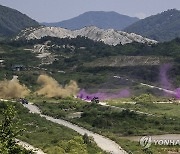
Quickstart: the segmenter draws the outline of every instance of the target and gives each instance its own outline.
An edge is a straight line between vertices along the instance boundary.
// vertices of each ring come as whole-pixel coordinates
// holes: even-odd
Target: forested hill
[[[73,38],[71,39],[67,38],[59,39],[61,38],[45,37],[41,38],[43,39],[27,40],[20,40],[3,43],[1,44],[2,50],[7,51],[7,53],[1,53],[0,55],[4,61],[7,71],[12,65],[17,64],[21,64],[27,66],[31,68],[35,68],[40,66],[53,72],[63,71],[66,72],[65,76],[68,75],[72,76],[72,73],[77,74],[77,81],[83,77],[77,73],[89,73],[87,79],[83,80],[79,85],[84,88],[88,86],[94,87],[94,83],[98,84],[104,82],[105,84],[105,78],[112,77],[113,75],[122,74],[130,78],[134,78],[138,80],[141,80],[146,83],[158,81],[159,66],[165,63],[173,63],[173,69],[171,73],[172,78],[175,85],[180,85],[180,78],[179,80],[180,73],[180,39],[176,39],[172,41],[168,42],[160,43],[154,45],[150,45],[139,43],[133,43],[122,45],[113,46],[107,45],[101,42],[95,42],[89,39],[81,37]],[[95,76],[93,80],[91,74],[95,74],[102,73],[102,78]],[[40,48],[44,48],[43,53],[39,53]],[[48,55],[45,57],[39,58],[41,54]],[[29,70],[28,72],[28,79],[29,77]],[[9,50],[5,49],[9,47]],[[66,74],[68,72],[71,74]],[[2,78],[5,76],[1,76]]]
[[[148,38],[157,40],[158,41],[169,41],[177,37],[180,37],[180,11],[175,9],[170,9],[172,10],[165,11],[159,14],[148,17],[135,23],[131,25],[124,30],[127,32],[133,32],[141,35]]]
[[[35,26],[39,26],[39,23],[34,20],[30,18],[26,15],[16,10],[0,5],[0,37],[5,37],[10,36],[16,33],[17,33],[23,29],[27,28],[28,27]]]
[[[92,56],[93,58],[98,57],[119,56],[117,55],[136,56],[148,56],[152,55],[157,56],[166,56],[175,58],[180,57],[180,38],[177,38],[171,41],[167,42],[158,43],[153,45],[149,45],[135,42],[123,45],[119,44],[120,45],[113,46],[105,44],[102,42],[94,42],[93,40],[83,37],[78,36],[77,38],[70,38],[72,39],[66,38],[59,38],[47,36],[40,39],[29,40],[25,40],[25,39],[7,42],[6,44],[8,44],[15,47],[21,47],[29,45],[43,44],[48,41],[50,45],[60,46],[65,45],[66,50],[66,46],[71,46],[75,47],[75,51],[74,49],[73,52],[68,53],[73,55],[70,56],[79,56],[79,54],[84,55],[84,56],[89,58]],[[70,50],[69,47],[67,47],[68,52]],[[62,52],[61,49],[58,49],[59,52]],[[87,56],[87,52],[91,55]],[[81,51],[83,50],[84,52]]]

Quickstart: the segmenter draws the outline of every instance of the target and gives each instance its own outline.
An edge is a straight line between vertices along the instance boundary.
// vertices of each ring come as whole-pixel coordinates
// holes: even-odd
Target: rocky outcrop
[[[73,31],[62,28],[56,27],[41,27],[37,29],[32,30],[32,27],[28,33],[28,29],[24,31],[23,31],[15,38],[17,39],[24,38],[28,40],[35,39],[40,39],[43,37],[48,36],[62,38],[75,38],[79,36],[86,37],[92,40],[96,41],[100,41],[106,43],[104,44],[113,45],[123,44],[122,45],[129,43],[135,42],[151,44],[156,44],[157,42],[157,41],[142,37],[142,36],[132,33],[128,33],[121,31],[117,31],[113,29],[110,29],[106,30],[98,28],[94,26],[89,26],[91,27],[85,27],[79,30],[75,30]],[[26,31],[26,35],[25,33]]]

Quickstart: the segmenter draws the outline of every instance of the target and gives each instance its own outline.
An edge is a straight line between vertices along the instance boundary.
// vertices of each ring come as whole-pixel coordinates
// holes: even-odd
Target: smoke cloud
[[[61,85],[54,79],[53,78],[46,75],[40,75],[38,78],[37,82],[43,86],[36,92],[39,95],[43,95],[50,98],[55,97],[65,98],[68,97],[72,96],[76,96],[79,90],[77,83],[74,81],[70,81],[70,83],[64,87]]]
[[[85,91],[86,90],[81,90],[77,96],[79,98],[85,100],[91,100],[95,97],[98,97],[100,101],[101,100],[113,99],[118,98],[125,98],[130,97],[130,91],[126,89],[125,90],[121,90],[120,92],[114,94],[110,93],[96,92],[98,93],[90,94]]]
[[[160,68],[160,82],[162,86],[162,88],[170,90],[171,88],[172,90],[172,86],[170,82],[169,83],[170,79],[169,81],[168,76],[167,74],[168,72],[172,67],[172,65],[170,64],[163,64]]]
[[[180,88],[177,88],[175,91],[176,95],[176,99],[179,100],[180,100]]]
[[[167,90],[173,89],[173,87],[171,83],[170,84],[170,80],[169,80],[167,75],[169,70],[171,69],[172,65],[170,64],[165,64],[161,66],[160,69],[160,80],[161,84],[164,89],[169,89]],[[175,95],[176,99],[179,100],[180,100],[180,88],[175,89],[173,92],[172,90],[173,95]],[[165,95],[169,95],[171,94],[166,92]]]
[[[12,80],[9,81],[9,80],[0,81],[0,98],[7,99],[15,98],[19,98],[27,96],[30,92],[30,90],[24,85],[22,85],[20,84],[17,76],[14,76]]]

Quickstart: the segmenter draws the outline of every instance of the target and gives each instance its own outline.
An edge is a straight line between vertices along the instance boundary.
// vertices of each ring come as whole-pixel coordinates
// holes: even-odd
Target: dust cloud
[[[39,95],[43,95],[50,98],[55,97],[64,98],[72,96],[76,96],[79,90],[77,83],[74,81],[70,81],[70,83],[63,87],[62,85],[61,85],[54,79],[53,78],[46,75],[40,75],[38,78],[37,82],[43,86],[37,91],[35,92]]]
[[[0,81],[0,98],[7,99],[15,98],[19,98],[27,96],[30,92],[30,91],[25,85],[21,85],[19,81],[17,76],[14,76],[12,80],[8,80]]]

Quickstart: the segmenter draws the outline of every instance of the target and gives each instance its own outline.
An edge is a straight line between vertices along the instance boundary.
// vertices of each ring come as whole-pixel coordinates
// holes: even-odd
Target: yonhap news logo
[[[140,145],[145,149],[149,148],[152,144],[156,145],[165,146],[180,146],[180,139],[152,139],[152,137],[150,136],[143,136],[145,137],[141,137],[139,143],[140,141]]]
[[[140,140],[140,144],[144,149],[145,147],[145,149],[150,147],[152,143],[152,138],[149,136],[145,136],[141,138]]]

